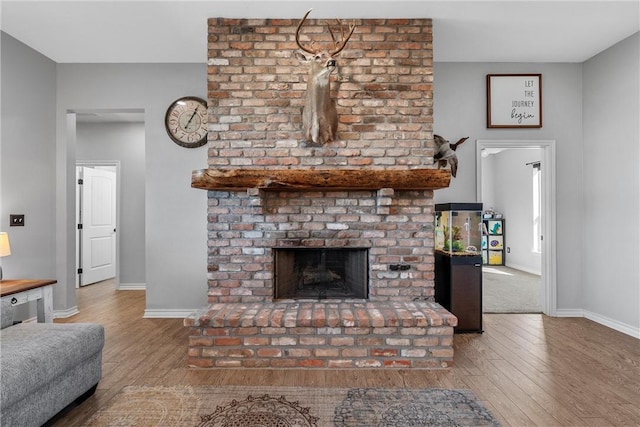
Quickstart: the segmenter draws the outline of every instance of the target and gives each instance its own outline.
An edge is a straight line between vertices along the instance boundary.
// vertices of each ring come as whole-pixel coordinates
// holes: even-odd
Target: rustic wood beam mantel
[[[449,187],[451,176],[450,171],[446,169],[412,169],[400,170],[348,169],[315,170],[307,169],[209,169],[193,170],[191,187],[200,189],[220,191],[240,191],[252,188],[275,191],[352,190],[377,190],[385,188],[390,188],[396,190],[431,190]]]

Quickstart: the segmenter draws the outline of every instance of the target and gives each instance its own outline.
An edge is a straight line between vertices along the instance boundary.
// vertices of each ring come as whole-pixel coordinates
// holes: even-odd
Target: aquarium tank
[[[451,256],[481,256],[482,231],[482,203],[446,203],[446,204],[435,204],[435,250],[446,253]]]

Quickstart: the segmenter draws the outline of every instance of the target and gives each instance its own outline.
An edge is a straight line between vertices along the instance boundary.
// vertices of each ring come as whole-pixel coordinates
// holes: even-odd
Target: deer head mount
[[[321,145],[327,142],[333,141],[336,135],[338,120],[335,102],[330,96],[330,75],[336,67],[335,57],[343,50],[356,27],[355,23],[350,24],[347,29],[338,18],[336,19],[340,33],[338,40],[329,24],[328,28],[333,42],[331,48],[313,48],[314,43],[309,47],[305,47],[300,40],[300,33],[303,25],[311,10],[310,8],[298,24],[296,32],[296,42],[300,50],[294,52],[299,61],[309,67],[306,98],[302,116],[303,136],[310,145]]]

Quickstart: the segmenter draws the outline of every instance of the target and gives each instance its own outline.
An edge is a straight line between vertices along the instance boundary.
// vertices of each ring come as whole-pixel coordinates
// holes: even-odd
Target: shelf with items
[[[482,254],[482,256],[484,265],[505,265],[505,229],[504,231],[505,222],[504,218],[485,218],[483,220]]]

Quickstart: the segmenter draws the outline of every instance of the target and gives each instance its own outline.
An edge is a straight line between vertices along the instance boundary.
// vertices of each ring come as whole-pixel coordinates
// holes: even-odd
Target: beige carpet
[[[540,276],[503,266],[483,266],[483,312],[488,313],[540,313],[541,309],[540,298],[542,285]]]
[[[422,389],[363,389],[276,387],[211,386],[191,387],[147,387],[127,386],[88,421],[87,426],[167,426],[220,427],[281,427],[366,426],[499,426],[497,422],[469,390]]]

